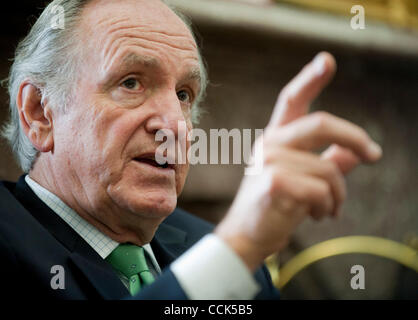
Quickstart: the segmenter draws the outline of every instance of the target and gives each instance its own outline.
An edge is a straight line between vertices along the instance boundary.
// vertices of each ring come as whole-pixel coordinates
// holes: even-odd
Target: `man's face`
[[[54,124],[54,151],[59,157],[63,171],[63,178],[76,187],[74,198],[89,212],[93,211],[101,221],[113,221],[120,220],[127,225],[137,217],[162,219],[174,210],[178,196],[184,185],[188,170],[188,164],[165,168],[159,167],[152,160],[159,143],[155,141],[155,133],[161,129],[171,129],[176,136],[183,133],[178,132],[178,121],[184,121],[189,131],[192,127],[191,120],[191,107],[200,90],[200,72],[197,48],[191,33],[179,18],[158,0],[113,0],[109,1],[94,1],[85,8],[79,28],[83,53],[79,69],[80,74],[73,100],[67,109],[67,113],[59,115]]]

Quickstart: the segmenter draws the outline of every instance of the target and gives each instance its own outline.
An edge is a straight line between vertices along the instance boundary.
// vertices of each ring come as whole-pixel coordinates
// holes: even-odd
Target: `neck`
[[[60,171],[56,175],[52,165],[49,165],[47,161],[41,161],[38,160],[34,167],[29,173],[29,177],[44,188],[55,195],[83,219],[100,231],[115,241],[121,243],[132,243],[139,246],[150,243],[158,227],[165,218],[145,218],[119,208],[112,204],[106,203],[95,205],[90,201],[86,195],[82,193],[84,189],[82,185],[67,183],[72,180],[63,176]],[[65,181],[64,184],[59,182]]]

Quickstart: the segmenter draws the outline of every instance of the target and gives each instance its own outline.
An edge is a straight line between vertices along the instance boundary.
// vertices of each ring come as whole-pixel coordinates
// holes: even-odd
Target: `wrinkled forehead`
[[[163,46],[182,57],[182,60],[199,61],[199,56],[198,49],[192,34],[186,25],[172,10],[159,0],[95,0],[88,4],[84,9],[81,17],[80,28],[80,35],[84,39],[83,43],[89,48],[91,53],[99,49],[100,58],[105,64],[109,65],[116,56],[121,54],[121,48],[134,45],[138,45],[151,51],[158,43],[159,47]]]
[[[83,21],[85,24],[90,26],[98,24],[105,26],[107,22],[112,23],[112,21],[119,20],[122,18],[128,21],[129,20],[139,26],[152,26],[159,29],[173,32],[174,33],[182,34],[192,37],[187,27],[181,19],[165,4],[159,0],[93,0],[83,9]]]

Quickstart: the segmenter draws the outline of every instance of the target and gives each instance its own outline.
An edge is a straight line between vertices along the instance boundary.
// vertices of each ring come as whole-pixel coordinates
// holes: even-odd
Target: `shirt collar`
[[[104,260],[119,244],[119,243],[115,241],[100,231],[78,215],[75,211],[68,206],[59,198],[54,194],[40,185],[26,174],[25,179],[26,182],[33,191],[47,206],[59,216],[79,234]],[[151,247],[149,243],[142,246],[149,255],[154,265],[159,273],[161,272],[160,268],[157,262]]]

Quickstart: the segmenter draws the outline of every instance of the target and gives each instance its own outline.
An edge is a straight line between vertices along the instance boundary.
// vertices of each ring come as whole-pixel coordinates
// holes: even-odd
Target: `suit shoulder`
[[[15,197],[12,190],[14,189],[15,184],[10,182],[4,181],[0,181],[0,222],[3,224],[9,224],[16,219],[15,216],[19,213],[16,213],[22,211],[22,207]]]

